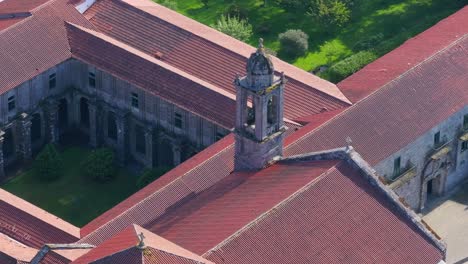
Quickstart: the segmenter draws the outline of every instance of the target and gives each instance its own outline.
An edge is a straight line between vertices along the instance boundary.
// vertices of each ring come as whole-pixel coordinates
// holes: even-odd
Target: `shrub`
[[[300,30],[294,30],[290,29],[283,33],[279,34],[279,39],[281,47],[280,50],[289,56],[299,56],[305,54],[308,49],[308,35]]]
[[[242,19],[247,19],[248,17],[248,10],[235,3],[236,2],[232,3],[225,9],[224,14],[227,17],[236,17]]]
[[[105,182],[110,180],[114,178],[115,176],[114,158],[114,154],[112,150],[107,148],[102,148],[100,149],[93,150],[91,154],[82,162],[81,166],[83,171],[85,175],[93,180],[100,182]]]
[[[159,0],[159,4],[160,4],[170,9],[175,10],[177,9],[177,3],[173,0]]]
[[[384,35],[381,33],[377,33],[379,34],[373,35],[356,43],[353,48],[355,50],[359,50],[357,51],[364,50],[368,50],[373,48],[383,41]]]
[[[335,27],[341,27],[345,25],[349,20],[351,16],[351,12],[349,8],[347,3],[341,0],[311,0],[308,10],[307,14],[313,18],[325,28],[328,29]]]
[[[211,26],[219,31],[224,33],[244,42],[248,41],[252,34],[252,26],[245,20],[238,17],[234,17],[222,15],[215,25]]]
[[[356,72],[369,63],[375,60],[377,57],[374,52],[368,51],[361,51],[335,64],[328,69],[326,73],[330,81],[334,82],[338,82],[350,75]]]
[[[144,170],[137,180],[137,186],[140,190],[146,186],[152,182],[157,179],[171,169],[169,168],[163,167],[159,167],[161,168],[149,169]]]
[[[37,156],[33,164],[33,169],[37,176],[39,178],[46,181],[52,181],[57,179],[61,176],[63,168],[62,165],[62,161],[59,153],[56,148],[54,144],[47,144],[41,151]]]

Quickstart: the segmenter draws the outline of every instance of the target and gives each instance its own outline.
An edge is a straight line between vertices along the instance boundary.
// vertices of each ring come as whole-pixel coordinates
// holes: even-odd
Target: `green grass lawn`
[[[65,170],[61,178],[56,181],[49,183],[40,182],[34,175],[31,170],[22,173],[4,184],[2,188],[10,192],[75,225],[81,227],[132,194],[137,191],[136,182],[137,177],[131,175],[123,169],[118,170],[118,174],[116,178],[108,183],[98,183],[84,178],[80,169],[80,163],[91,153],[87,149],[75,147],[65,149],[62,153],[62,156]]]
[[[301,29],[309,35],[309,50],[307,54],[298,58],[286,58],[279,53],[279,57],[305,70],[310,71],[321,65],[331,65],[357,52],[355,45],[378,34],[383,34],[381,42],[372,49],[378,57],[395,48],[411,37],[421,32],[468,4],[468,0],[355,0],[352,9],[352,17],[346,26],[334,32],[324,32],[308,15],[286,12],[276,5],[274,0],[268,0],[268,5],[263,8],[263,0],[210,0],[207,8],[198,0],[172,0],[177,2],[177,11],[207,25],[212,25],[223,14],[230,3],[235,2],[241,7],[245,9],[248,15],[248,21],[253,25],[254,34],[249,43],[255,46],[259,37],[263,37],[268,48],[279,51],[278,34],[290,29]]]

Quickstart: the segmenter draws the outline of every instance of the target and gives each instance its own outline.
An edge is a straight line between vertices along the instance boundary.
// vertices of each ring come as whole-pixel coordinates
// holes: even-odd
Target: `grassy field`
[[[352,17],[345,27],[333,32],[324,32],[308,15],[286,12],[276,5],[274,0],[268,0],[268,4],[265,8],[262,0],[209,0],[208,5],[204,6],[200,0],[171,0],[177,2],[177,11],[207,25],[212,25],[225,11],[228,5],[235,2],[246,11],[249,23],[253,25],[254,34],[249,43],[255,46],[259,37],[263,37],[268,48],[279,51],[278,34],[289,29],[301,29],[309,35],[309,50],[307,54],[298,58],[286,58],[279,53],[279,57],[305,70],[310,71],[322,65],[332,65],[357,52],[356,44],[361,43],[377,35],[382,34],[379,38],[379,44],[372,49],[378,57],[395,48],[411,37],[421,32],[468,4],[468,0],[355,0],[352,9]]]
[[[108,183],[98,183],[84,178],[80,170],[80,164],[90,152],[87,149],[72,147],[63,151],[62,155],[65,171],[62,177],[56,181],[49,183],[40,182],[34,175],[31,170],[22,173],[4,184],[2,188],[79,227],[84,225],[102,213],[137,191],[136,182],[137,177],[128,173],[124,170],[118,170],[118,174],[116,178]]]

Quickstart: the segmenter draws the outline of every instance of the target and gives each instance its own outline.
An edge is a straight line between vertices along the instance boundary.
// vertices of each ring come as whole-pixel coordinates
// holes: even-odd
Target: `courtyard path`
[[[445,197],[443,197],[429,204],[428,209],[423,218],[443,239],[447,245],[447,257],[446,262],[449,264],[459,264],[468,263],[468,182],[462,185],[457,191]]]

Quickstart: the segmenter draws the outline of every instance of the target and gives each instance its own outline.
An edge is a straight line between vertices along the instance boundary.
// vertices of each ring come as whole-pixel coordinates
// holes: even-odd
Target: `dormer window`
[[[49,89],[52,89],[56,87],[56,73],[53,73],[49,75]]]
[[[463,128],[464,130],[468,130],[468,114],[466,114],[465,116],[464,114],[463,121]]]
[[[131,106],[137,109],[139,108],[139,97],[137,93],[131,93]]]
[[[396,176],[400,175],[401,171],[401,157],[398,157],[394,159],[394,170],[393,175]]]
[[[434,134],[434,146],[437,147],[440,145],[440,131]]]
[[[15,96],[13,95],[9,97],[8,98],[8,111],[13,111],[15,109],[16,105],[15,100]]]

